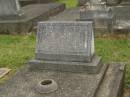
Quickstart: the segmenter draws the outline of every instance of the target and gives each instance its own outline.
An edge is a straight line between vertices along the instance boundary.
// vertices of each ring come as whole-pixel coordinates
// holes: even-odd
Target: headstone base
[[[29,61],[30,69],[35,70],[43,69],[44,70],[53,70],[72,72],[81,72],[94,73],[98,73],[100,69],[102,66],[101,61],[101,57],[95,56],[92,58],[92,62],[88,63],[82,62],[71,62],[55,61],[51,61],[37,60],[33,60]]]

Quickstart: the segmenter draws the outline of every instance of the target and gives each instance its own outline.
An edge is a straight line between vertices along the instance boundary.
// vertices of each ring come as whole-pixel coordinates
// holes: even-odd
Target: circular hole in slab
[[[45,80],[41,82],[41,85],[48,85],[52,84],[52,80]]]
[[[57,83],[52,79],[45,79],[41,81],[40,81],[35,88],[36,88],[36,90],[40,93],[50,93],[56,91],[58,87]]]

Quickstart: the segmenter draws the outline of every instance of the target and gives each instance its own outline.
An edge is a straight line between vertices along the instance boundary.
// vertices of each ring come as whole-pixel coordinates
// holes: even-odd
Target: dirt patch
[[[126,89],[124,93],[124,97],[130,97],[130,89]]]

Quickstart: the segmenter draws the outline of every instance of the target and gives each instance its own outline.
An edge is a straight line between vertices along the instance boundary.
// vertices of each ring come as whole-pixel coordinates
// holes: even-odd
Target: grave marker
[[[81,72],[86,70],[87,69],[91,71],[91,72],[95,72],[100,68],[96,68],[98,67],[100,62],[100,58],[99,57],[95,57],[94,44],[93,26],[93,22],[91,21],[65,21],[59,22],[54,21],[50,22],[40,22],[38,25],[37,41],[36,52],[35,60],[30,61],[30,64],[33,64],[33,66],[39,67],[38,65],[35,65],[35,63],[37,64],[41,64],[40,67],[41,69],[43,66],[43,69],[52,69],[57,70],[72,71]],[[89,69],[89,68],[93,68],[94,70]]]
[[[113,26],[115,23],[115,15],[113,13],[111,8],[106,6],[107,5],[103,2],[95,4],[93,3],[94,4],[88,3],[89,4],[85,6],[87,7],[83,9],[80,11],[80,20],[83,21],[93,21],[95,26],[95,28],[98,28],[101,29],[99,28],[103,29],[101,28],[105,29],[103,28],[107,29],[108,32],[112,33],[113,31]]]
[[[35,57],[38,59],[52,60],[67,61],[90,61],[94,53],[94,44],[92,22],[56,22],[40,22],[38,26],[37,44],[36,53],[37,56]],[[70,58],[71,57],[73,58]],[[81,57],[83,58],[80,58]]]

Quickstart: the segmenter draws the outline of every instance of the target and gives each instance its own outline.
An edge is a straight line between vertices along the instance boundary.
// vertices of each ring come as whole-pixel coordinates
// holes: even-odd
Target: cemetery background
[[[29,35],[31,34],[25,36],[17,35],[13,35],[15,36],[9,35],[0,35],[0,60],[0,67],[6,66],[7,67],[11,68],[12,70],[9,76],[0,80],[2,82],[6,80],[4,79],[8,79],[8,77],[24,64],[30,59],[34,56],[35,42],[35,36],[34,34]],[[107,63],[111,61],[116,62],[127,62],[127,68],[125,84],[130,84],[130,64],[129,58],[130,56],[130,35],[120,35],[118,36],[110,36],[96,37],[95,41],[96,49],[96,53],[101,56],[102,56],[103,60],[103,63]],[[74,7],[72,6],[76,4],[76,2],[73,4],[67,6],[69,7]],[[67,4],[70,4],[70,2],[68,3],[67,1]],[[59,2],[63,2],[65,1],[61,1]]]

